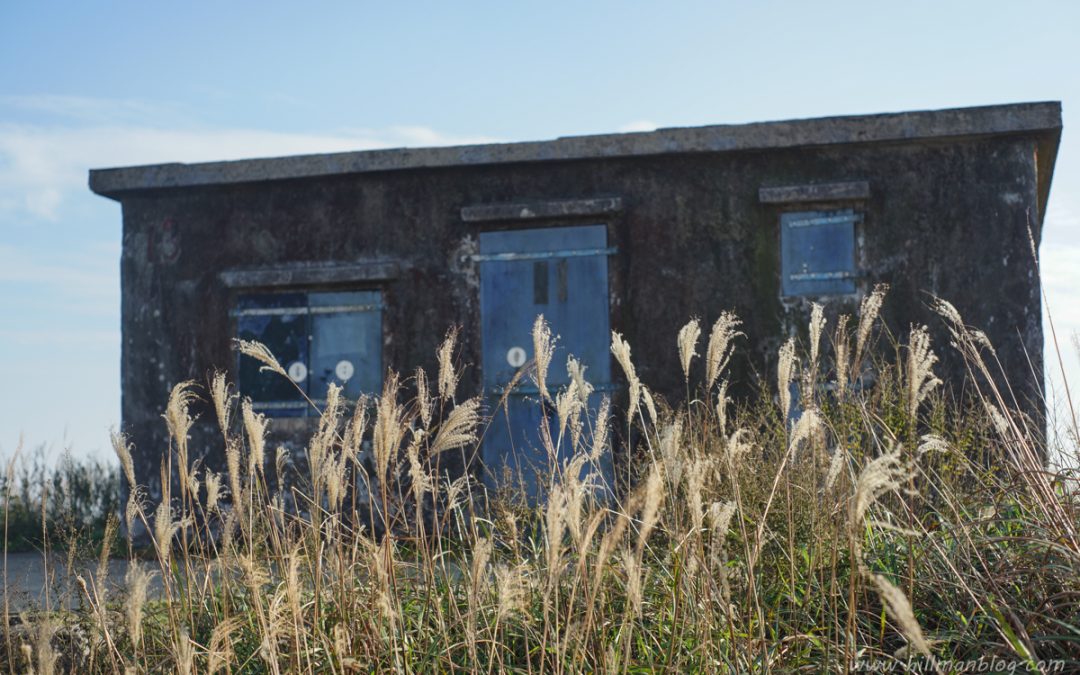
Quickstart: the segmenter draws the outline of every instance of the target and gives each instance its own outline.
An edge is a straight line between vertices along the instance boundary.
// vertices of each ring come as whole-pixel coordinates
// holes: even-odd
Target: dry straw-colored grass
[[[48,672],[57,665],[57,621],[88,626],[84,652],[62,656],[85,672],[435,672],[843,672],[869,660],[948,671],[948,661],[996,655],[1028,667],[1050,659],[1080,659],[1080,547],[1075,475],[1043,471],[1044,447],[1000,381],[986,337],[966,326],[950,304],[937,305],[974,378],[968,386],[941,387],[928,328],[915,326],[892,363],[881,356],[890,338],[876,321],[886,293],[881,287],[865,299],[853,333],[845,316],[831,328],[817,305],[802,340],[792,338],[779,350],[773,389],[733,404],[725,371],[740,342],[739,319],[725,312],[713,324],[705,350],[703,379],[695,379],[694,360],[702,330],[696,318],[672,337],[687,390],[685,401],[660,401],[638,377],[627,341],[613,333],[611,350],[630,387],[617,412],[608,399],[596,410],[586,406],[592,389],[579,362],[567,363],[570,385],[549,392],[555,338],[541,316],[533,329],[536,357],[529,372],[542,395],[554,402],[554,430],[539,435],[549,456],[572,458],[543,477],[545,498],[532,508],[509,490],[490,495],[469,475],[452,481],[437,466],[448,450],[473,457],[486,422],[479,399],[457,400],[456,332],[450,332],[437,353],[439,368],[432,387],[421,370],[412,377],[413,400],[405,401],[405,382],[391,373],[380,396],[349,403],[331,386],[318,428],[308,443],[304,480],[282,480],[287,458],[279,450],[268,467],[266,438],[273,421],[261,416],[217,374],[208,386],[228,475],[208,472],[187,458],[196,385],[177,384],[164,415],[172,439],[164,462],[166,501],[150,508],[136,485],[124,516],[129,534],[142,527],[152,536],[152,563],[130,566],[126,590],[112,595],[83,581],[83,611],[37,619],[36,630],[7,640],[4,667],[13,672]],[[602,486],[587,468],[610,448],[622,458],[619,489]],[[237,347],[275,377],[285,373],[266,347],[245,341]],[[131,446],[118,434],[113,441],[125,478],[134,482]],[[372,474],[363,471],[363,439],[371,439]],[[156,575],[164,588],[157,597],[147,590]],[[945,397],[954,391],[973,392],[960,402]]]

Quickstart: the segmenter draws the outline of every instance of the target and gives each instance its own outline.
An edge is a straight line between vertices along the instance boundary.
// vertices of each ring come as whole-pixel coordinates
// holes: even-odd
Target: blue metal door
[[[531,377],[522,377],[507,391],[519,369],[533,358],[532,326],[538,314],[543,314],[556,338],[556,350],[546,377],[549,391],[553,394],[570,381],[566,368],[567,357],[572,355],[587,367],[586,378],[596,389],[589,402],[590,418],[594,418],[602,393],[611,390],[609,345],[608,254],[606,226],[598,225],[481,233],[480,238],[481,303],[483,384],[493,420],[484,438],[482,452],[488,485],[501,485],[507,470],[515,483],[520,479],[530,497],[535,499],[553,469],[539,434],[546,413]],[[606,453],[592,470],[609,486],[612,475],[610,453]],[[557,438],[558,422],[553,405],[546,412],[553,440]],[[559,448],[558,461],[564,465],[573,453],[566,439]]]

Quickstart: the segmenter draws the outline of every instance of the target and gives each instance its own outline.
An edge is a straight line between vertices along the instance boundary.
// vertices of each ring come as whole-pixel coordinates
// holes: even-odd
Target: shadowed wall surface
[[[825,303],[827,316],[856,312],[860,298],[881,282],[892,287],[882,312],[887,329],[901,339],[915,323],[933,327],[943,380],[960,381],[963,364],[953,356],[928,305],[933,295],[951,301],[968,323],[987,331],[1016,393],[1025,403],[1039,400],[1042,390],[1040,287],[1028,232],[1037,244],[1061,123],[1057,104],[1027,104],[978,109],[679,130],[499,146],[390,151],[202,165],[169,165],[93,172],[91,188],[123,202],[123,427],[135,443],[139,478],[152,486],[168,444],[160,415],[173,384],[190,378],[203,383],[215,368],[236,373],[234,305],[239,294],[262,288],[354,288],[382,290],[382,362],[384,369],[435,368],[434,351],[450,326],[462,326],[463,396],[480,392],[478,236],[488,230],[603,224],[608,230],[610,324],[631,343],[640,377],[652,390],[677,397],[684,387],[674,342],[678,328],[695,315],[707,326],[725,309],[737,312],[746,334],[733,368],[735,391],[748,394],[758,378],[773,376],[772,356],[783,339],[804,333],[811,300]],[[781,213],[855,211],[856,293],[794,299],[781,296]],[[220,469],[222,452],[207,408],[192,448],[205,448],[207,464]],[[280,441],[301,440],[310,420],[299,418],[271,424]],[[352,265],[349,281],[333,271]],[[833,183],[865,187],[820,189]]]

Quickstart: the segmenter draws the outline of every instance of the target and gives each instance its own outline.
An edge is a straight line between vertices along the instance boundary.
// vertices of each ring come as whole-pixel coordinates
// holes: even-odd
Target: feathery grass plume
[[[900,489],[902,479],[909,475],[909,471],[903,462],[900,444],[894,443],[888,451],[868,463],[859,474],[856,483],[855,493],[850,503],[848,527],[853,543],[853,549],[859,565],[863,565],[859,553],[861,549],[861,532],[867,511],[879,497],[888,492]]]
[[[567,499],[566,488],[561,484],[555,483],[554,478],[549,490],[547,503],[544,512],[545,547],[547,558],[547,569],[549,573],[549,585],[553,586],[557,577],[563,550],[563,539],[565,531],[565,514]]]
[[[643,601],[642,576],[642,568],[640,550],[636,552],[628,548],[624,548],[621,553],[621,560],[626,579],[626,586],[625,584],[627,602],[631,615],[637,617],[641,615]]]
[[[917,453],[919,457],[932,452],[948,452],[950,448],[948,442],[939,436],[934,434],[926,434],[921,437]]]
[[[681,328],[678,334],[677,341],[682,369],[684,373],[684,378],[689,379],[689,371],[692,359],[696,354],[696,348],[697,342],[701,334],[700,320],[694,318]]]
[[[318,434],[326,437],[326,445],[331,447],[337,434],[343,410],[342,392],[343,388],[339,385],[332,383],[327,386],[325,406],[319,418],[319,425]]]
[[[230,394],[230,388],[226,378],[226,374],[220,371],[216,371],[213,376],[210,389],[211,396],[219,426],[223,437],[227,436],[229,428],[232,402],[239,394]]]
[[[1000,436],[1008,438],[1010,432],[1010,424],[1005,414],[995,405],[987,401],[984,403],[992,423],[995,429]]]
[[[392,568],[394,564],[393,556],[394,548],[392,538],[384,537],[382,543],[368,546],[370,568],[374,573],[374,577],[376,581],[376,605],[384,619],[392,624],[396,621],[397,613],[393,597],[391,580]]]
[[[427,375],[423,368],[418,367],[415,372],[414,379],[416,390],[416,399],[420,417],[423,427],[425,430],[430,428],[433,408],[429,390]]]
[[[874,324],[878,317],[885,296],[888,290],[888,284],[877,284],[869,296],[864,297],[860,305],[859,322],[856,334],[856,343],[854,357],[852,364],[853,376],[859,377],[863,358],[870,334]]]
[[[472,557],[470,567],[470,578],[471,586],[470,601],[478,601],[483,592],[481,586],[488,578],[487,569],[493,550],[493,543],[491,537],[480,537],[475,542],[472,551]]]
[[[326,434],[316,433],[310,439],[306,450],[309,474],[311,478],[312,499],[316,502],[322,502],[322,491],[326,488],[327,472],[327,464],[332,463],[332,447]]]
[[[729,385],[729,381],[725,378],[721,383],[717,395],[717,399],[715,407],[715,411],[717,415],[718,424],[718,428],[721,434],[725,434],[727,425],[727,410],[728,406],[731,402],[730,398],[727,394]]]
[[[625,373],[629,388],[629,397],[627,415],[628,419],[633,420],[640,404],[641,383],[636,374],[631,358],[631,350],[629,345],[618,332],[612,331],[612,340],[611,351]]]
[[[442,399],[446,401],[453,400],[458,380],[458,375],[453,363],[453,355],[458,333],[457,327],[453,327],[447,333],[437,352],[437,359],[439,366],[438,382],[439,394]]]
[[[342,412],[341,392],[343,388],[333,383],[328,386],[326,396],[326,403],[318,422],[318,430],[309,442],[308,450],[309,468],[312,476],[320,479],[322,487],[329,487],[325,480],[332,479],[335,471],[333,454]]]
[[[649,414],[650,421],[653,426],[657,425],[658,418],[657,409],[653,398],[648,388],[642,385],[641,394],[646,409]]]
[[[721,536],[725,535],[729,530],[731,521],[736,511],[737,506],[735,501],[727,501],[725,502],[715,502],[710,505],[708,512],[709,522],[715,533]]]
[[[24,661],[29,669],[26,675],[36,675],[33,665],[34,661],[34,657],[33,646],[28,643],[24,642],[20,644],[20,652]]]
[[[651,468],[645,485],[644,496],[644,503],[641,515],[641,522],[637,546],[639,553],[644,550],[649,536],[659,520],[660,508],[664,498],[664,480],[662,464],[654,463]]]
[[[37,664],[37,672],[41,675],[53,675],[56,671],[56,666],[59,656],[52,647],[52,640],[57,628],[50,617],[44,617],[37,621],[35,652]]]
[[[196,673],[195,666],[195,659],[194,646],[186,628],[181,628],[175,645],[176,649],[176,660],[177,672],[181,675],[193,675]]]
[[[567,370],[570,380],[574,383],[576,392],[580,398],[583,406],[587,405],[588,398],[594,390],[593,386],[587,382],[585,375],[586,367],[571,355],[567,360]]]
[[[734,339],[744,334],[737,329],[742,323],[733,312],[724,311],[713,325],[711,330],[706,353],[706,389],[711,389],[722,372],[727,366],[734,351]]]
[[[532,373],[532,378],[538,389],[542,398],[549,400],[551,399],[546,386],[547,373],[555,350],[554,341],[549,326],[541,313],[536,319],[532,329],[532,336],[534,351],[534,367]]]
[[[778,353],[778,389],[781,411],[785,420],[789,418],[791,410],[791,384],[794,378],[797,359],[795,352],[795,343],[794,338],[789,338],[781,347]]]
[[[128,634],[132,644],[137,647],[141,643],[143,623],[143,613],[146,603],[149,586],[155,574],[144,569],[142,563],[137,560],[131,560],[126,573],[125,580],[127,595],[124,605],[124,611],[127,621]]]
[[[290,460],[290,453],[287,447],[283,446],[277,446],[275,453],[275,462],[274,460],[275,476],[279,491],[283,490],[286,483],[285,469]]]
[[[526,611],[531,586],[528,576],[528,566],[522,562],[514,565],[497,564],[494,569],[494,577],[497,594],[497,620],[501,621],[511,616],[518,615]]]
[[[176,384],[171,391],[164,415],[169,433],[175,444],[177,452],[178,472],[181,492],[186,493],[190,490],[187,481],[189,467],[188,454],[189,431],[194,423],[194,419],[190,413],[190,404],[198,398],[191,389],[194,385],[193,381],[188,380]]]
[[[810,358],[811,372],[816,374],[819,358],[821,337],[825,327],[825,321],[822,305],[816,302],[812,304],[811,314],[811,318],[809,326],[810,346]]]
[[[810,443],[812,447],[824,447],[826,439],[826,429],[825,424],[817,408],[809,407],[803,413],[795,424],[792,430],[789,445],[794,462],[796,458],[798,449],[805,443]]]
[[[264,588],[269,582],[270,579],[269,570],[253,557],[245,554],[241,554],[236,557],[237,566],[243,574],[243,580],[253,591],[257,591],[260,596]]]
[[[705,482],[710,466],[710,462],[704,458],[700,457],[694,459],[685,478],[685,492],[695,532],[700,532],[703,526],[705,514],[704,507]]]
[[[133,531],[132,528],[136,518],[143,512],[143,492],[141,487],[137,486],[132,486],[129,491],[128,499],[126,504],[125,513],[125,524],[129,541]]]
[[[240,353],[255,359],[264,365],[260,368],[260,372],[268,370],[279,374],[284,377],[289,378],[288,374],[271,352],[265,345],[259,342],[239,339],[233,339],[234,344]]]
[[[189,430],[195,421],[190,414],[190,404],[198,398],[192,389],[195,383],[189,379],[178,383],[173,387],[163,416],[166,421],[169,434],[177,443],[186,445]]]
[[[106,602],[104,597],[107,593],[107,586],[104,575],[96,578],[103,580],[101,584],[95,584],[92,590],[88,585],[84,576],[80,574],[74,578],[82,593],[83,597],[87,599],[87,608],[98,639],[106,638],[109,634],[109,621],[106,612]],[[107,563],[107,555],[105,558]]]
[[[330,452],[324,459],[322,471],[323,471],[322,483],[326,490],[329,509],[334,513],[340,510],[346,493],[347,463],[349,459],[342,454]]]
[[[234,541],[235,533],[239,518],[238,515],[239,512],[237,508],[231,508],[226,511],[224,520],[222,521],[221,534],[221,551],[227,551],[231,548]],[[238,500],[234,500],[234,504]]]
[[[101,548],[95,577],[102,589],[103,596],[107,596],[107,584],[105,583],[109,568],[110,554],[117,532],[118,520],[115,514],[109,514],[105,527],[101,542]]]
[[[128,442],[128,437],[123,433],[113,429],[110,433],[111,444],[118,458],[125,477],[127,479],[129,488],[133,488],[137,485],[135,475],[132,453],[133,445]]]
[[[242,404],[242,417],[248,441],[249,452],[248,457],[248,475],[254,477],[256,470],[263,471],[265,459],[265,437],[267,428],[270,420],[262,413],[255,413],[250,398],[245,398]]]
[[[198,496],[200,488],[200,484],[198,470],[198,466],[193,466],[191,470],[188,473],[187,480],[187,484],[192,500],[196,502],[198,501]]]
[[[921,627],[914,615],[910,602],[904,593],[881,574],[871,574],[871,578],[887,612],[899,626],[902,633],[911,645],[922,654],[927,657],[931,656],[929,645],[924,636]]]
[[[378,399],[375,422],[373,430],[373,450],[377,480],[384,485],[387,479],[389,466],[396,459],[406,428],[402,420],[404,410],[397,400],[399,385],[398,375],[390,373],[385,382],[382,395]]]
[[[583,515],[586,498],[590,495],[593,485],[593,474],[588,474],[582,479],[583,470],[588,459],[587,455],[579,452],[574,455],[563,470],[565,497],[563,516],[564,521],[577,550],[581,550]]]
[[[243,625],[243,617],[239,614],[217,622],[213,627],[207,651],[207,672],[211,675],[226,668],[233,662],[234,656],[231,637],[233,633],[240,629]]]
[[[727,437],[724,449],[724,455],[729,473],[735,477],[742,466],[742,459],[750,452],[753,447],[752,441],[745,440],[750,434],[749,430],[745,429],[737,429]]]
[[[282,657],[279,653],[278,644],[281,638],[285,637],[284,632],[289,623],[289,616],[287,599],[285,590],[279,587],[270,597],[267,616],[265,633],[260,648],[260,654],[271,667],[271,672],[280,673],[279,663]]]
[[[556,412],[559,424],[559,436],[562,437],[571,421],[579,416],[584,405],[576,390],[577,384],[572,379],[568,385],[556,393],[555,400],[555,404]]]
[[[712,533],[712,540],[710,546],[710,566],[718,573],[721,589],[721,596],[725,613],[730,616],[731,612],[731,591],[727,566],[727,553],[725,545],[725,540],[737,507],[735,500],[724,502],[715,502],[708,508],[708,518]]]
[[[913,328],[911,332],[908,347],[907,369],[908,389],[908,411],[911,418],[915,418],[919,405],[934,388],[942,384],[941,380],[934,375],[932,368],[938,359],[930,347],[930,337],[926,325]]]
[[[241,448],[241,444],[239,440],[235,439],[229,439],[226,443],[225,455],[227,471],[229,476],[231,496],[231,501],[234,506],[238,505],[242,502],[242,497]]]
[[[445,500],[445,511],[449,512],[453,511],[459,507],[469,485],[469,476],[466,474],[452,481],[446,481],[446,490],[442,493]]]
[[[474,397],[455,406],[438,429],[430,449],[430,455],[438,454],[447,450],[475,443],[478,441],[477,428],[480,421],[480,397]]]
[[[358,461],[358,459],[369,419],[369,411],[370,397],[366,394],[362,394],[356,402],[352,417],[346,425],[342,437],[342,450],[352,461]]]
[[[605,533],[600,542],[594,564],[594,574],[593,587],[600,588],[604,570],[614,551],[618,548],[629,525],[629,514],[640,506],[641,498],[641,491],[635,491],[624,506],[623,510],[617,512],[614,525]]]
[[[482,584],[488,580],[487,567],[492,550],[492,542],[490,537],[480,537],[473,542],[471,563],[469,567],[468,578],[469,583],[467,597],[468,609],[465,619],[465,635],[469,650],[474,661],[476,659],[478,630],[477,621],[481,611],[481,601],[488,593],[488,587]]]
[[[846,393],[849,384],[850,348],[850,337],[847,327],[851,316],[844,314],[839,317],[834,334],[834,361],[837,392],[841,397]]]
[[[681,418],[677,418],[662,430],[659,444],[660,456],[666,476],[670,480],[672,485],[677,487],[681,481],[685,458],[683,451],[682,440],[683,422]]]
[[[834,448],[831,456],[825,482],[825,491],[831,490],[835,484],[839,476],[841,471],[847,463],[848,452],[841,446]]]
[[[206,504],[206,511],[211,512],[218,510],[220,496],[221,482],[221,475],[211,471],[207,471],[205,479],[207,497]]]
[[[285,588],[289,605],[294,620],[298,625],[302,618],[301,592],[302,588],[300,580],[300,566],[303,559],[301,554],[302,545],[298,543],[287,555],[285,581]]]
[[[334,648],[343,672],[355,672],[363,670],[362,662],[348,655],[352,653],[350,632],[345,623],[338,623],[334,625],[332,632]]]
[[[970,333],[973,343],[988,351],[991,357],[996,357],[996,351],[991,341],[984,331],[979,329],[971,329]]]
[[[159,558],[163,568],[169,568],[173,539],[183,523],[172,521],[172,508],[163,500],[156,508],[154,520],[154,538]]]
[[[964,323],[960,314],[953,304],[946,300],[935,297],[933,303],[933,310],[952,324],[951,328],[958,329],[964,327]]]
[[[423,430],[414,430],[413,437],[406,450],[406,455],[409,466],[409,474],[411,486],[411,490],[417,509],[421,508],[425,494],[431,491],[433,487],[431,479],[420,457],[420,448],[425,435]],[[421,516],[417,515],[418,521]]]
[[[602,399],[597,412],[593,429],[592,446],[589,455],[589,459],[594,462],[598,460],[603,454],[607,452],[609,445],[610,423],[610,399],[605,395]]]

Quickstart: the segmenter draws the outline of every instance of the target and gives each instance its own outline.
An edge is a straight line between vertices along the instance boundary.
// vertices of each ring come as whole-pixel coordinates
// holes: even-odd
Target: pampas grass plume
[[[696,318],[694,318],[680,329],[677,340],[680,361],[685,378],[689,379],[689,371],[692,359],[696,354],[696,345],[701,333],[700,321]]]

